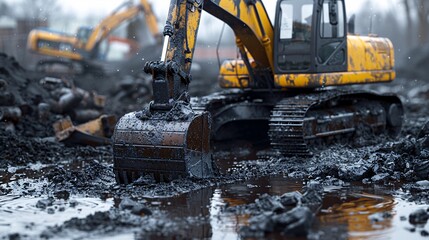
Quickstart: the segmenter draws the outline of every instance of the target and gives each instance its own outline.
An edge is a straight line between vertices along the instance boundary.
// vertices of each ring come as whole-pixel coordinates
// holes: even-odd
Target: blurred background
[[[13,56],[25,67],[32,67],[41,57],[26,50],[26,43],[28,32],[32,29],[39,27],[45,27],[59,31],[74,34],[80,26],[94,26],[124,1],[122,0],[17,0],[0,0],[0,51]],[[399,69],[403,66],[411,64],[418,65],[425,65],[429,49],[426,45],[429,38],[429,25],[428,21],[429,9],[429,0],[380,0],[376,1],[368,0],[346,0],[348,16],[356,15],[356,33],[361,35],[374,34],[389,38],[393,41],[396,51],[397,64]],[[221,46],[220,58],[231,58],[237,55],[234,49],[234,39],[231,30],[227,27],[221,40],[220,35],[223,24],[208,14],[204,12],[199,35],[198,52],[195,59],[204,58],[207,63],[217,65],[216,49],[218,42]],[[162,29],[167,15],[169,1],[160,1],[150,0],[159,23],[159,28]],[[270,13],[274,16],[276,1],[263,1]],[[113,34],[124,35],[126,27],[119,27]],[[150,45],[152,41],[148,40],[140,43]],[[145,24],[139,24],[143,29]]]

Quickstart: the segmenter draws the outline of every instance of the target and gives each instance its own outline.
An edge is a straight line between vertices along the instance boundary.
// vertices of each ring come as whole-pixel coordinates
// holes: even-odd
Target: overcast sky
[[[90,14],[95,11],[102,13],[108,13],[117,6],[124,2],[122,0],[61,0],[60,3],[62,4],[63,8],[77,13],[82,16]],[[149,0],[154,7],[156,12],[167,12],[168,8],[167,7],[170,1],[168,0]],[[350,13],[361,7],[364,2],[363,0],[346,0],[347,7]],[[377,0],[376,2],[380,4],[380,6],[386,7],[393,0]],[[262,0],[268,9],[270,5],[274,5],[278,1],[272,0]]]
[[[62,0],[57,2],[59,2],[64,10],[75,12],[78,16],[83,16],[91,14],[101,15],[109,13],[113,9],[121,4],[124,0]],[[155,10],[158,15],[166,15],[168,8],[169,0],[149,0],[153,5]],[[346,0],[348,12],[352,13],[358,11],[362,6],[365,1],[363,0]],[[376,3],[382,7],[387,7],[393,3],[391,2],[398,2],[395,0],[377,0]],[[270,7],[274,5],[277,1],[273,0],[262,0],[269,10],[274,8]]]
[[[58,3],[62,9],[61,14],[54,14],[55,17],[50,21],[50,27],[56,30],[70,33],[74,33],[79,26],[86,25],[88,26],[95,25],[104,17],[105,17],[117,7],[122,4],[125,0],[57,0]],[[168,12],[168,6],[171,0],[148,0],[153,6],[155,13],[158,17],[161,30]],[[222,26],[222,23],[214,19],[209,14],[205,13],[202,20],[202,26],[210,29],[209,34],[204,33],[200,35],[208,38],[216,36],[218,33],[212,26]],[[403,0],[373,0],[372,2],[377,9],[398,8],[402,13],[402,9],[397,6]],[[345,0],[346,2],[347,12],[348,16],[361,10],[364,6],[365,0]],[[275,11],[275,6],[278,0],[263,0],[263,2],[270,14],[274,15]],[[31,0],[5,0],[12,4],[18,1],[33,1]],[[132,0],[136,2],[140,0]],[[64,20],[65,18],[69,20]]]
[[[61,0],[57,2],[61,5],[61,6],[64,11],[70,14],[72,13],[81,18],[91,15],[99,17],[100,16],[105,16],[122,3],[125,1],[123,0]],[[152,3],[155,12],[158,16],[163,17],[167,16],[169,0],[148,0]],[[346,5],[349,16],[354,13],[360,10],[365,2],[364,0],[346,0]],[[373,2],[377,7],[384,8],[391,7],[401,0],[378,0]],[[276,0],[263,0],[264,3],[268,11],[275,11]],[[159,19],[161,23],[165,23],[165,19]],[[135,2],[138,0],[134,0]]]

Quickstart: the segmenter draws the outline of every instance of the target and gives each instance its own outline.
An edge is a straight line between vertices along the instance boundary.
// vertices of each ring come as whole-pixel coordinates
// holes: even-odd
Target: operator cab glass
[[[81,42],[86,43],[89,39],[90,35],[91,37],[92,31],[93,31],[91,27],[80,27],[77,32],[77,37]]]
[[[279,0],[277,4],[276,22],[275,27],[275,46],[274,57],[276,72],[281,74],[290,73],[306,73],[327,72],[342,71],[346,70],[347,64],[347,48],[345,16],[345,8],[343,0]]]

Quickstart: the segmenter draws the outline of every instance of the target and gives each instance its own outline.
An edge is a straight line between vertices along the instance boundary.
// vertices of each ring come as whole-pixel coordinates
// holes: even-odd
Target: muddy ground
[[[231,143],[214,146],[214,157],[220,169],[219,175],[211,179],[182,179],[167,183],[156,183],[151,179],[142,178],[136,183],[126,186],[116,184],[112,168],[112,150],[110,146],[98,147],[75,146],[67,147],[53,139],[52,123],[65,115],[51,112],[46,118],[41,118],[39,105],[49,100],[49,93],[37,86],[40,74],[23,69],[12,60],[3,56],[3,67],[0,72],[1,79],[6,80],[9,91],[19,95],[21,99],[3,105],[20,107],[26,111],[19,120],[3,120],[0,124],[0,239],[51,239],[122,238],[126,239],[171,238],[177,239],[200,238],[224,239],[229,238],[281,238],[285,236],[313,239],[371,239],[379,237],[427,238],[429,234],[426,224],[429,213],[429,126],[424,126],[428,120],[429,81],[404,76],[389,84],[366,86],[368,89],[399,94],[405,106],[406,114],[403,130],[398,139],[382,138],[370,143],[357,141],[352,144],[340,144],[318,152],[311,158],[291,158],[265,157],[265,149],[246,143]],[[126,86],[116,92],[107,92],[111,101],[103,112],[120,115],[133,110],[138,110],[151,99],[149,89],[136,93],[137,102],[125,98],[130,90],[147,80],[118,75],[104,76],[106,81],[122,80]]]

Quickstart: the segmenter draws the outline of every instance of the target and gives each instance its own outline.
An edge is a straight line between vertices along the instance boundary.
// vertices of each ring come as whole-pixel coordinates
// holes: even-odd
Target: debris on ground
[[[407,111],[403,131],[398,139],[385,138],[379,143],[361,146],[340,144],[320,151],[310,158],[276,158],[242,161],[237,160],[242,152],[249,153],[241,144],[232,147],[234,153],[215,152],[215,157],[231,158],[234,165],[212,179],[180,179],[167,183],[156,183],[146,178],[126,186],[116,186],[112,166],[112,150],[110,146],[97,147],[85,146],[66,146],[55,139],[53,124],[70,116],[74,127],[79,127],[80,117],[68,108],[80,99],[88,99],[80,102],[82,109],[95,109],[97,114],[89,114],[91,118],[101,113],[119,116],[124,113],[143,109],[152,96],[148,87],[150,80],[144,76],[117,77],[117,75],[107,76],[105,80],[118,85],[112,92],[103,91],[105,108],[96,107],[99,95],[93,94],[91,89],[73,87],[69,80],[48,78],[26,71],[14,59],[0,54],[0,180],[0,196],[18,196],[24,198],[41,197],[33,205],[37,211],[54,215],[84,205],[71,199],[77,196],[90,197],[105,201],[109,199],[117,204],[109,210],[99,211],[60,223],[55,226],[43,226],[43,234],[37,237],[56,238],[72,236],[84,238],[113,234],[130,233],[141,238],[152,236],[173,236],[186,238],[190,226],[211,225],[207,217],[171,216],[152,205],[147,204],[145,199],[158,197],[166,199],[174,198],[190,192],[266,176],[281,175],[287,178],[299,179],[311,183],[301,192],[289,192],[279,196],[262,194],[254,203],[228,207],[224,211],[243,212],[252,216],[249,226],[241,229],[242,236],[265,236],[270,232],[296,235],[317,236],[309,227],[323,199],[320,184],[338,187],[346,187],[352,183],[367,186],[391,186],[400,185],[406,199],[411,202],[429,204],[429,128],[428,115],[429,83],[419,80],[399,79],[389,87],[385,85],[374,85],[370,88],[383,92],[393,91],[401,96]],[[377,214],[365,219],[375,223],[389,219],[388,214]],[[411,222],[424,222],[425,215],[421,211],[407,218]],[[347,232],[347,225],[328,228],[341,236]],[[42,78],[42,83],[57,85],[55,93],[49,91],[39,83]],[[189,205],[198,207],[207,208],[201,197]],[[424,237],[426,230],[414,229]],[[209,236],[211,229],[200,236]],[[10,237],[22,237],[19,232]],[[83,77],[80,81],[88,80]]]
[[[112,115],[108,116],[104,115],[96,119],[83,124],[74,127],[73,123],[69,117],[56,122],[53,126],[55,131],[56,140],[67,145],[73,145],[96,146],[112,144],[110,138],[113,134],[113,132],[116,122],[116,117]]]
[[[229,212],[233,212],[237,214],[250,214],[249,225],[241,228],[240,233],[241,237],[245,238],[262,237],[274,232],[280,233],[285,236],[307,236],[314,220],[315,213],[322,204],[323,196],[323,187],[317,182],[311,182],[303,189],[305,193],[293,192],[286,193],[281,196],[272,196],[265,194],[256,200],[255,203],[226,208],[225,211]]]
[[[411,213],[408,218],[410,223],[414,225],[421,224],[426,224],[429,218],[429,213],[424,209],[420,209]]]

